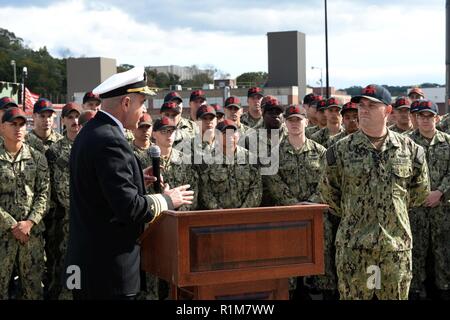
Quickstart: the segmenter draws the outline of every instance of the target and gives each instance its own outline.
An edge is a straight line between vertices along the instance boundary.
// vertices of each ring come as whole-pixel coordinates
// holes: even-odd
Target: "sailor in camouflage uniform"
[[[279,145],[287,136],[287,131],[283,117],[284,106],[281,105],[276,97],[268,95],[264,97],[262,101],[263,117],[263,125],[261,128],[250,130],[245,139],[245,144],[241,145],[242,140],[239,141],[239,144],[248,150],[252,156],[257,155],[259,164],[263,170],[270,174],[270,173],[274,174],[278,167],[278,163],[273,163],[271,159],[277,160],[279,155]],[[267,188],[265,183],[263,183],[263,198],[261,202],[261,206],[270,206],[274,205],[273,201],[266,190]]]
[[[18,107],[18,106],[14,100],[12,98],[8,97],[2,97],[0,100],[0,122],[3,115],[3,114],[8,108],[13,107]],[[1,127],[0,125],[0,143],[2,142],[2,138]]]
[[[190,115],[190,120],[194,122],[197,121],[196,113],[197,113],[198,108],[202,105],[206,104],[206,96],[204,91],[202,90],[195,90],[191,92],[189,101]]]
[[[149,113],[143,113],[138,123],[138,128],[132,131],[135,138],[131,144],[134,153],[139,160],[143,169],[144,169],[152,165],[152,161],[150,156],[148,150],[152,144],[151,140],[152,132],[152,119]]]
[[[448,134],[450,134],[450,113],[445,114],[436,126],[437,129]]]
[[[172,187],[181,183],[184,185],[190,185],[190,189],[195,191],[195,195],[190,205],[184,205],[176,210],[183,211],[196,210],[198,206],[199,182],[199,178],[196,170],[192,164],[190,157],[173,147],[176,134],[176,127],[173,121],[167,117],[162,117],[154,121],[152,134],[154,142],[161,149],[161,174],[163,183]],[[146,299],[156,299],[163,300],[167,298],[169,294],[169,283],[152,275],[146,274],[147,290]],[[151,184],[147,191],[151,194],[156,192]]]
[[[410,111],[410,116],[412,124],[414,130],[418,128],[417,118],[415,112],[416,114],[418,104],[421,100],[425,99],[425,95],[421,89],[417,87],[413,87],[409,92],[408,94],[408,98],[411,104]]]
[[[324,215],[324,252],[325,274],[320,276],[313,276],[306,279],[312,288],[318,290],[322,293],[325,300],[332,300],[337,299],[338,295],[337,288],[337,279],[335,261],[335,247],[334,243],[337,230],[339,223],[339,218],[327,212]],[[343,128],[341,125],[342,117],[340,112],[342,108],[342,106],[336,97],[330,97],[329,99],[318,101],[317,106],[317,110],[324,113],[327,120],[327,126],[314,133],[310,138],[326,148],[328,148],[332,142],[332,138],[344,132]]]
[[[284,114],[285,121],[288,132],[288,136],[280,143],[278,170],[276,174],[262,176],[265,188],[264,190],[271,199],[272,204],[278,206],[290,205],[297,204],[301,202],[320,202],[321,200],[317,191],[317,187],[323,166],[324,155],[326,150],[323,146],[305,137],[305,129],[308,121],[306,111],[302,106],[294,105],[290,105],[286,110]],[[290,290],[294,290],[296,286],[295,278],[290,278]],[[298,278],[299,283],[298,286],[302,286],[303,278]],[[326,258],[332,255],[325,253]]]
[[[324,109],[324,113],[327,120],[327,125],[309,137],[314,141],[318,143],[327,148],[329,145],[330,138],[344,131],[343,127],[341,126],[342,118],[340,113],[342,106],[338,100],[338,99],[334,97],[330,97],[326,102],[324,106],[324,99],[318,103],[317,108],[320,112]]]
[[[47,272],[48,276],[48,297],[51,299],[71,300],[72,294],[66,289],[62,287],[61,281],[64,270],[64,258],[66,254],[67,245],[69,230],[69,210],[70,206],[69,193],[69,181],[70,177],[69,170],[69,162],[72,145],[80,129],[78,121],[81,112],[81,108],[75,103],[68,103],[63,107],[61,115],[62,123],[66,129],[64,137],[55,143],[47,150],[46,155],[50,172],[51,192],[56,202],[63,210],[56,211],[54,215],[50,217],[54,232],[47,235],[46,246],[51,253],[47,255],[48,259],[47,264],[48,268]]]
[[[424,284],[426,277],[426,268],[427,252],[432,252],[430,260],[434,266],[434,282],[442,298],[449,297],[450,283],[450,206],[448,201],[450,194],[450,135],[436,130],[435,124],[438,119],[438,108],[434,102],[427,100],[421,100],[417,112],[418,128],[410,134],[410,138],[425,149],[430,178],[431,191],[422,207],[411,209],[410,218],[413,240],[413,276],[410,293],[411,300],[425,297]]]
[[[410,110],[410,102],[408,98],[403,96],[399,96],[395,101],[393,107],[393,111],[395,119],[396,124],[388,128],[392,131],[399,133],[403,133],[408,134],[414,130],[413,125],[411,121]]]
[[[53,127],[56,112],[53,107],[51,102],[47,99],[41,98],[34,104],[33,113],[34,129],[27,134],[25,141],[27,144],[40,152],[44,154],[50,146],[59,140],[62,139],[62,135],[52,129]]]
[[[261,175],[257,166],[249,162],[249,152],[245,149],[237,145],[239,138],[238,128],[234,122],[230,120],[225,120],[217,125],[217,129],[220,133],[216,133],[216,141],[219,142],[214,149],[213,152],[217,158],[222,163],[204,164],[198,167],[202,189],[199,196],[202,209],[219,209],[242,208],[258,207],[261,201],[262,191]]]
[[[355,132],[358,130],[358,109],[357,104],[352,102],[348,102],[343,105],[341,110],[342,122],[344,129],[342,132],[330,138],[328,142],[328,146],[330,146],[346,136]]]
[[[84,111],[91,110],[95,112],[96,112],[101,109],[101,100],[99,96],[95,94],[91,91],[88,92],[87,91],[83,97],[82,104],[82,110]]]
[[[202,105],[197,111],[197,122],[200,129],[201,134],[197,136],[192,139],[192,145],[194,148],[193,152],[194,156],[192,162],[194,165],[203,163],[203,161],[207,161],[205,157],[212,154],[211,153],[215,143],[215,130],[217,123],[217,119],[216,112],[215,108],[210,105]]]
[[[53,129],[56,112],[52,104],[48,99],[40,98],[35,102],[33,109],[33,113],[34,129],[27,134],[25,140],[26,144],[27,144],[45,155],[49,147],[64,137]],[[48,245],[52,243],[51,236],[56,233],[55,227],[52,223],[53,221],[52,217],[56,214],[64,214],[64,208],[57,206],[53,193],[49,198],[49,211],[45,216],[43,222],[45,225],[44,237],[45,241],[46,267],[47,268],[44,280],[44,284],[46,289],[48,288],[51,275],[50,272],[52,266],[50,264],[58,258],[54,254],[55,252]]]
[[[164,102],[160,110],[161,115],[169,118],[175,123],[176,127],[175,140],[174,144],[175,146],[183,141],[188,141],[194,137],[198,132],[198,128],[195,122],[186,118],[182,117],[182,112],[183,104],[181,96],[177,92],[173,91],[168,93],[165,97]]]
[[[262,139],[262,132],[266,133],[267,139],[264,139],[264,142],[268,147],[267,151],[269,152],[272,144],[272,140],[277,141],[278,145],[287,135],[287,131],[286,127],[284,123],[283,114],[285,107],[281,105],[277,98],[273,96],[269,95],[264,97],[262,101],[263,119],[263,123],[262,127],[253,130],[251,129],[247,132],[245,142],[245,148],[254,153],[253,147],[259,143],[260,139]],[[276,134],[276,138],[272,139],[272,134]],[[258,152],[260,150],[254,150]],[[240,144],[242,141],[240,139]]]
[[[310,97],[309,109],[311,109],[309,113],[313,113],[316,120],[316,124],[311,126],[308,126],[305,131],[305,134],[307,138],[309,138],[315,133],[326,126],[327,122],[323,109],[319,110],[319,109],[318,105],[320,101],[327,101],[320,95],[312,95],[314,96]],[[322,109],[323,107],[323,102],[321,102],[322,105]]]
[[[151,116],[147,113],[143,113],[138,123],[138,127],[133,131],[134,139],[131,144],[134,153],[139,160],[143,169],[144,169],[152,165],[152,160],[149,154],[149,149],[153,143],[151,142],[152,128],[153,125]],[[139,300],[159,300],[159,288],[160,286],[159,279],[153,275],[145,272],[141,275],[141,279],[145,279],[145,286],[142,287],[137,298]]]
[[[233,121],[236,125],[238,129],[239,135],[241,140],[244,141],[245,137],[247,133],[253,129],[245,125],[240,121],[243,109],[242,108],[241,103],[239,98],[235,96],[231,96],[226,99],[224,104],[225,118],[226,119]]]
[[[242,114],[240,121],[242,123],[250,128],[258,128],[262,126],[263,122],[262,114],[261,103],[263,96],[263,90],[258,87],[252,87],[248,89],[247,95],[248,111]]]
[[[173,148],[176,128],[172,121],[168,117],[163,117],[154,121],[152,134],[155,144],[161,148],[161,175],[165,184],[169,184],[170,188],[176,185],[190,185],[190,189],[196,191],[191,205],[182,205],[178,210],[181,211],[196,210],[197,208],[198,187],[199,187],[198,181],[199,179],[196,171],[191,164],[191,158],[188,156]],[[148,193],[156,193],[151,191]]]
[[[284,115],[288,132],[288,136],[280,143],[278,173],[273,175],[263,175],[263,180],[267,186],[267,192],[273,200],[275,205],[291,205],[306,201],[313,202],[320,202],[321,200],[317,191],[317,187],[323,166],[323,156],[327,150],[323,146],[305,137],[304,132],[307,122],[306,115],[306,111],[303,107],[296,105],[292,105],[287,108]]]
[[[48,198],[50,183],[47,162],[44,155],[23,142],[25,137],[26,127],[26,115],[21,109],[14,107],[6,110],[2,117],[2,128],[4,140],[0,147],[0,235],[1,239],[0,254],[1,267],[0,272],[0,299],[8,299],[8,288],[15,263],[19,272],[19,277],[22,287],[22,299],[43,299],[42,283],[44,272],[44,241],[42,233],[45,227],[41,221],[47,210]]]
[[[422,100],[426,98],[425,97],[424,92],[420,89],[422,88],[414,87],[408,92],[408,97],[411,103],[414,101],[418,100]]]
[[[308,122],[307,128],[312,127],[317,125],[318,121],[316,117],[316,111],[317,113],[316,107],[311,105],[314,100],[316,95],[314,93],[310,93],[306,95],[305,95],[303,99],[303,106],[305,109],[307,114]]]
[[[225,113],[223,108],[220,104],[214,103],[210,105],[215,109],[216,113],[217,123],[222,122],[224,119],[225,121]]]
[[[361,95],[352,98],[352,102],[359,103],[359,131],[342,139],[327,150],[325,172],[319,185],[322,198],[341,219],[336,237],[336,263],[340,298],[345,300],[352,299],[371,299],[375,296],[379,299],[407,299],[412,275],[412,239],[408,213],[409,209],[423,204],[430,190],[426,157],[423,149],[406,136],[390,131],[386,126],[387,118],[391,110],[391,96],[385,88],[377,85],[369,85],[363,89]]]

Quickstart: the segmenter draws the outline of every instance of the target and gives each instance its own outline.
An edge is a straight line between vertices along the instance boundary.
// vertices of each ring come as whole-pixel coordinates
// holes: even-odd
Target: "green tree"
[[[252,86],[262,86],[267,82],[268,78],[268,74],[267,72],[263,72],[259,71],[261,72],[247,72],[240,75],[236,78],[237,85]]]
[[[165,73],[157,73],[155,80],[155,83],[158,88],[168,88],[169,86],[170,81],[169,76]]]
[[[129,70],[133,68],[135,66],[128,64],[119,64],[121,65],[117,66],[117,73],[124,72]]]
[[[195,75],[194,75],[192,79],[190,80],[186,80],[181,83],[183,86],[190,87],[201,87],[205,84],[209,84],[213,83],[213,79],[211,77],[208,73],[200,73]]]
[[[180,76],[177,75],[172,73],[168,73],[169,83],[171,85],[176,85],[180,83]]]
[[[22,69],[26,66],[28,70],[27,82],[26,86],[32,91],[50,99],[55,103],[62,103],[66,102],[67,83],[66,66],[66,59],[57,59],[52,57],[45,46],[35,51],[25,46],[22,39],[15,36],[15,34],[5,29],[0,29],[0,80],[5,81],[13,81],[13,72],[11,64],[11,60],[16,60],[17,79],[20,83],[22,80]]]

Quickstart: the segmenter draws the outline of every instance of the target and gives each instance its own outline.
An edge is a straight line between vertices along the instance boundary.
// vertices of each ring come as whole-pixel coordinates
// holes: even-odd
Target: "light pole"
[[[14,83],[17,83],[16,70],[16,64],[15,60],[11,60],[11,64],[13,67]]]
[[[446,107],[445,111],[448,112],[450,111],[449,98],[450,100],[450,1],[448,0],[446,2],[446,91],[446,100],[445,98]]]
[[[26,111],[25,96],[25,89],[27,73],[27,67],[24,66],[23,69],[22,73],[23,85],[22,96],[22,100],[23,110]]]
[[[323,96],[323,84],[322,69],[323,68],[319,67],[312,66],[311,69],[320,69],[320,77],[321,93],[322,98]]]
[[[327,11],[327,0],[324,0],[325,12],[325,43],[326,63],[326,99],[328,99],[330,95],[329,84],[329,73],[328,54],[328,30]]]

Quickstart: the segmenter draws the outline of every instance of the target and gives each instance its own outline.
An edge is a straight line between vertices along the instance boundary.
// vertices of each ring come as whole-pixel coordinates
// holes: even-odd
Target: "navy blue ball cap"
[[[356,96],[352,97],[351,102],[358,103],[360,102],[361,98],[365,98],[370,100],[376,102],[382,103],[386,105],[390,105],[392,100],[392,99],[391,95],[387,89],[381,86],[373,84],[371,84],[362,89],[361,94]]]
[[[6,110],[2,117],[2,123],[5,122],[12,122],[14,119],[19,118],[23,118],[26,122],[27,120],[26,115],[24,111],[21,109],[17,107],[11,107],[7,109]]]
[[[39,98],[34,105],[33,112],[34,113],[40,113],[46,111],[50,111],[55,112],[55,111],[51,102],[51,101],[45,98]]]
[[[18,107],[17,103],[11,98],[9,97],[2,97],[0,100],[0,110],[5,110],[11,107]]]
[[[422,112],[430,112],[436,115],[438,114],[438,109],[437,104],[430,100],[418,100],[420,101],[418,106],[417,108],[417,112],[421,113]]]
[[[170,91],[164,98],[164,102],[168,102],[172,101],[177,100],[180,102],[184,102],[183,101],[179,93],[175,91]]]

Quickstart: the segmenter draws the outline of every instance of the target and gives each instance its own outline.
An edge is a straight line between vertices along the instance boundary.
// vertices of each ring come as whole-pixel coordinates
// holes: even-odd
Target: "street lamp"
[[[23,87],[22,94],[22,102],[23,110],[26,111],[25,96],[25,89],[27,73],[27,67],[24,66],[22,72]]]
[[[11,66],[13,66],[14,84],[15,83],[17,83],[16,70],[16,64],[15,60],[11,60]]]
[[[323,68],[319,67],[312,66],[311,69],[320,69],[320,77],[321,93],[322,98],[323,96],[323,84],[322,69]]]
[[[327,9],[327,0],[324,0],[325,14],[325,43],[326,63],[326,98],[327,100],[330,96],[329,79],[329,70],[328,51],[328,28]]]

